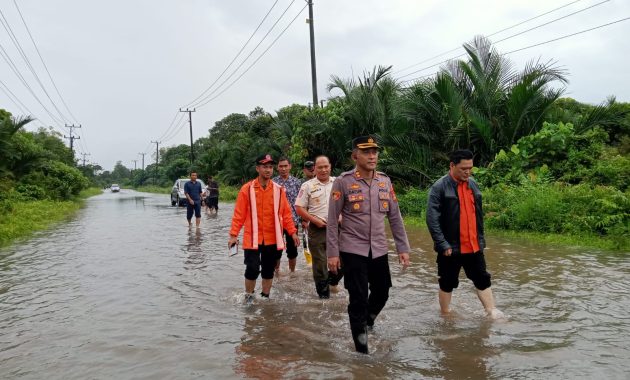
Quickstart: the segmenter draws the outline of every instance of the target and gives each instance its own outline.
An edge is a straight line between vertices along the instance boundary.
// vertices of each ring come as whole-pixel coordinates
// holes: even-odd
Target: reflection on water
[[[394,285],[389,301],[369,338],[372,353],[368,356],[355,353],[349,332],[345,291],[324,302],[317,298],[309,269],[300,256],[297,273],[283,272],[275,281],[270,300],[257,299],[250,305],[243,305],[243,253],[230,258],[225,250],[233,205],[222,204],[218,215],[203,214],[201,228],[188,229],[184,208],[170,206],[168,195],[149,195],[126,190],[117,194],[108,193],[89,199],[86,206],[72,222],[0,251],[0,366],[3,378],[39,378],[66,379],[105,378],[129,379],[158,378],[307,378],[474,379],[501,378],[627,378],[630,331],[630,261],[627,254],[543,247],[526,241],[489,239],[487,257],[497,304],[509,317],[496,323],[486,319],[471,282],[463,277],[453,296],[454,317],[439,317],[435,256],[426,230],[408,229],[413,250],[411,268],[401,270],[394,255],[390,258]]]

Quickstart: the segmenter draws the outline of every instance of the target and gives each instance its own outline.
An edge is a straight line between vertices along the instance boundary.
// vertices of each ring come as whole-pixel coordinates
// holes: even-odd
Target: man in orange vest
[[[276,162],[270,154],[260,156],[256,160],[256,169],[258,177],[242,186],[238,194],[233,215],[228,248],[236,244],[240,230],[244,227],[243,241],[245,272],[245,287],[247,300],[252,300],[259,273],[262,278],[262,297],[268,298],[271,290],[276,262],[279,258],[285,246],[282,231],[286,230],[297,247],[299,243],[297,230],[292,218],[291,209],[283,188],[271,180]]]

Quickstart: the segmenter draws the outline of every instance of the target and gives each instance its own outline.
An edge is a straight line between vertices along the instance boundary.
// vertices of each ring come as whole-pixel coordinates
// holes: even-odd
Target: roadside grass
[[[83,205],[86,198],[103,193],[100,188],[89,188],[82,191],[75,199],[66,201],[39,200],[37,201],[19,201],[14,203],[12,209],[8,214],[0,215],[0,247],[7,246],[19,239],[25,238],[30,236],[35,232],[46,229],[57,223],[71,218]]]
[[[630,237],[624,236],[599,236],[591,234],[582,234],[578,235],[574,234],[547,233],[524,231],[507,230],[496,228],[486,227],[486,235],[510,239],[531,242],[559,247],[578,247],[591,248],[612,251],[630,252]],[[406,226],[411,226],[421,228],[427,228],[424,217],[410,216],[406,216],[403,218]]]

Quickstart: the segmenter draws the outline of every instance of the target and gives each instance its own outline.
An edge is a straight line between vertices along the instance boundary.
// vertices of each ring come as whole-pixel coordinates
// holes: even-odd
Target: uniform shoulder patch
[[[334,191],[332,192],[333,200],[337,201],[337,200],[341,199],[341,191]]]

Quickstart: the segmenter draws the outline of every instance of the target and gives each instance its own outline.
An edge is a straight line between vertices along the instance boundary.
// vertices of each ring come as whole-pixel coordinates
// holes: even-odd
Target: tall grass
[[[586,185],[565,185],[557,184],[533,184],[525,186],[512,186],[498,185],[483,191],[485,222],[487,229],[497,231],[505,231],[509,236],[521,235],[542,242],[557,242],[561,244],[583,245],[607,249],[630,251],[630,191],[623,192],[612,187]],[[401,210],[407,221],[420,226],[426,216],[427,190],[410,189],[398,195]]]
[[[83,206],[83,199],[96,195],[101,194],[102,190],[98,188],[90,188],[82,191],[74,200],[66,201],[41,200],[31,201],[20,200],[13,202],[10,211],[0,215],[0,247],[9,245],[18,239],[30,236],[37,231],[46,229],[53,225],[70,217]]]

